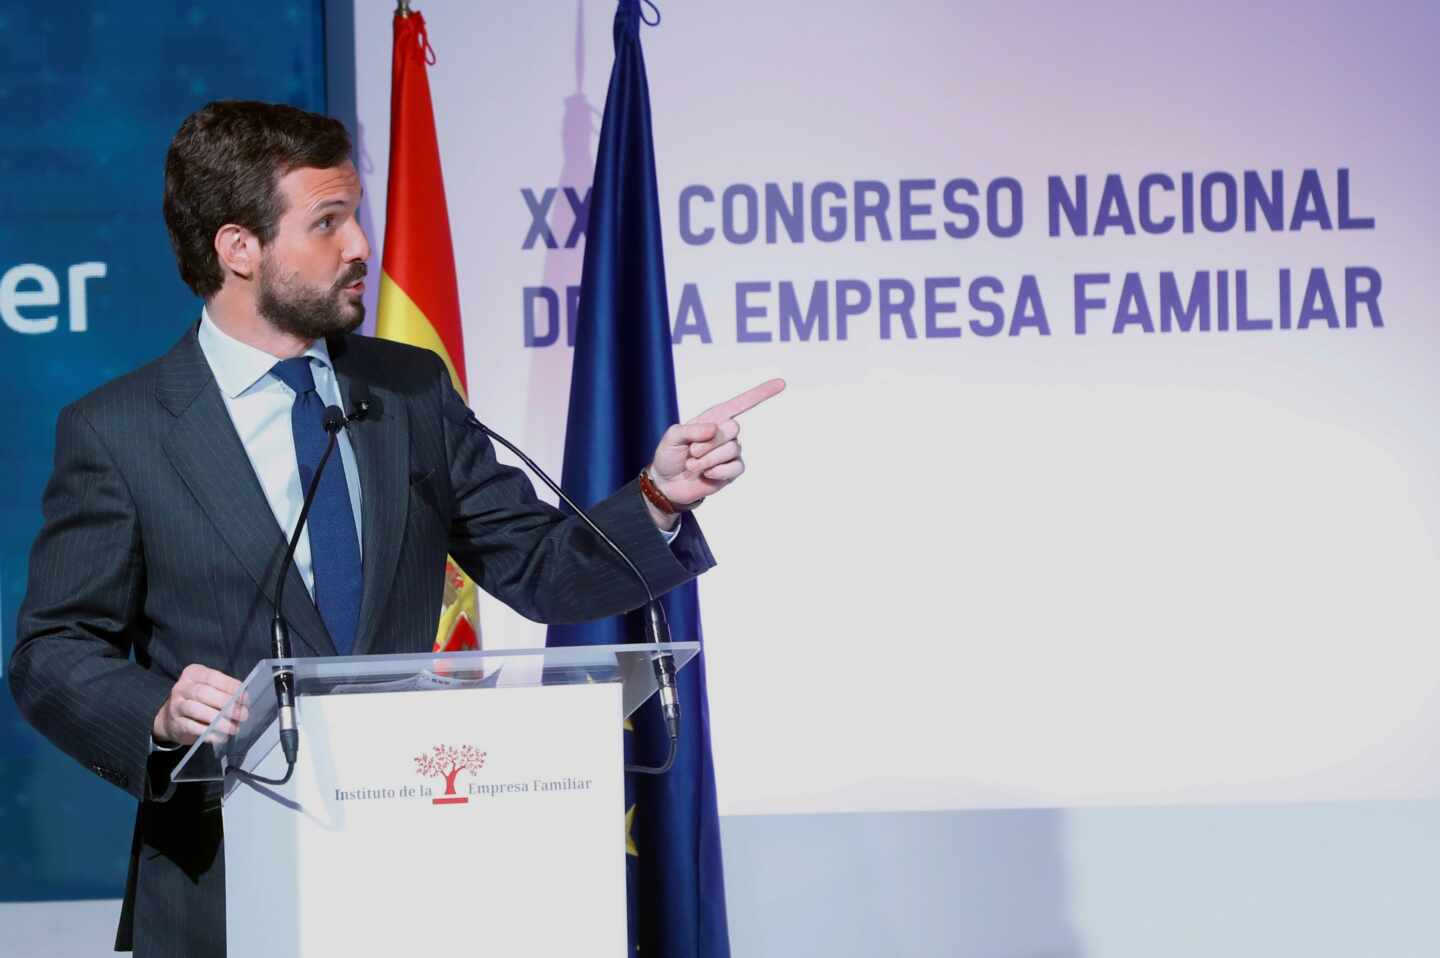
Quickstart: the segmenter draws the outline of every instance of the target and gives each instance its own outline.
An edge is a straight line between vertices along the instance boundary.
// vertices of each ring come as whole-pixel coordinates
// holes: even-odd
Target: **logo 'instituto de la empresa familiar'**
[[[429,752],[414,758],[417,773],[426,778],[442,778],[445,783],[444,795],[432,799],[432,804],[463,804],[469,801],[468,796],[457,794],[455,784],[460,773],[467,771],[473,777],[485,765],[486,753],[471,745],[456,746],[437,745]]]

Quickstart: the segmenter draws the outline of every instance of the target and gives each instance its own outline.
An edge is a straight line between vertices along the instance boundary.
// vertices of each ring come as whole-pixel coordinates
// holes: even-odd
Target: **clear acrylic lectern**
[[[175,770],[176,782],[223,782],[227,943],[230,954],[305,955],[478,952],[525,955],[620,954],[626,948],[625,857],[636,850],[624,797],[622,725],[657,688],[652,659],[669,651],[678,671],[700,651],[696,642],[451,653],[263,660]],[[273,678],[277,667],[293,671],[300,742],[294,774],[282,787],[253,784],[228,771],[235,769],[276,779],[283,775]],[[634,755],[634,761],[659,763],[665,755]]]

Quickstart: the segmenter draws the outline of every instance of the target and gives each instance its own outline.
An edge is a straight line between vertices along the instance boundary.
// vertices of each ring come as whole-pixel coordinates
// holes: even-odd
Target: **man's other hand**
[[[173,687],[167,700],[155,717],[152,727],[152,735],[157,744],[170,743],[185,746],[192,745],[220,713],[228,700],[242,686],[239,680],[216,670],[192,663],[186,667]],[[234,712],[217,726],[217,731],[226,736],[234,735],[247,712],[243,704],[238,704]]]

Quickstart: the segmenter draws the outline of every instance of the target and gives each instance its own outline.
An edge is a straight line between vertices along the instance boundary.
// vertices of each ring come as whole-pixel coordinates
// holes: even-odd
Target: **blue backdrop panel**
[[[184,116],[212,99],[241,98],[281,101],[317,111],[325,108],[322,4],[317,0],[287,2],[123,4],[101,0],[52,4],[0,1],[0,403],[3,474],[0,491],[0,659],[7,661],[15,640],[15,614],[25,589],[29,546],[40,525],[39,500],[50,466],[58,409],[97,385],[163,353],[198,315],[199,304],[179,280],[161,216],[164,150]],[[130,798],[78,766],[24,725],[8,692],[0,694],[0,888],[0,901],[119,896],[122,890],[134,804]]]

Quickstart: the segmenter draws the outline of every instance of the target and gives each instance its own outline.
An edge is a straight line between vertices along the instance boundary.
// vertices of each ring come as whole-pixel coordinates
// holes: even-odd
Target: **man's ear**
[[[259,240],[249,229],[233,224],[225,224],[217,232],[214,239],[214,248],[221,267],[227,273],[232,273],[245,280],[250,280],[257,274],[260,263],[261,250]]]

